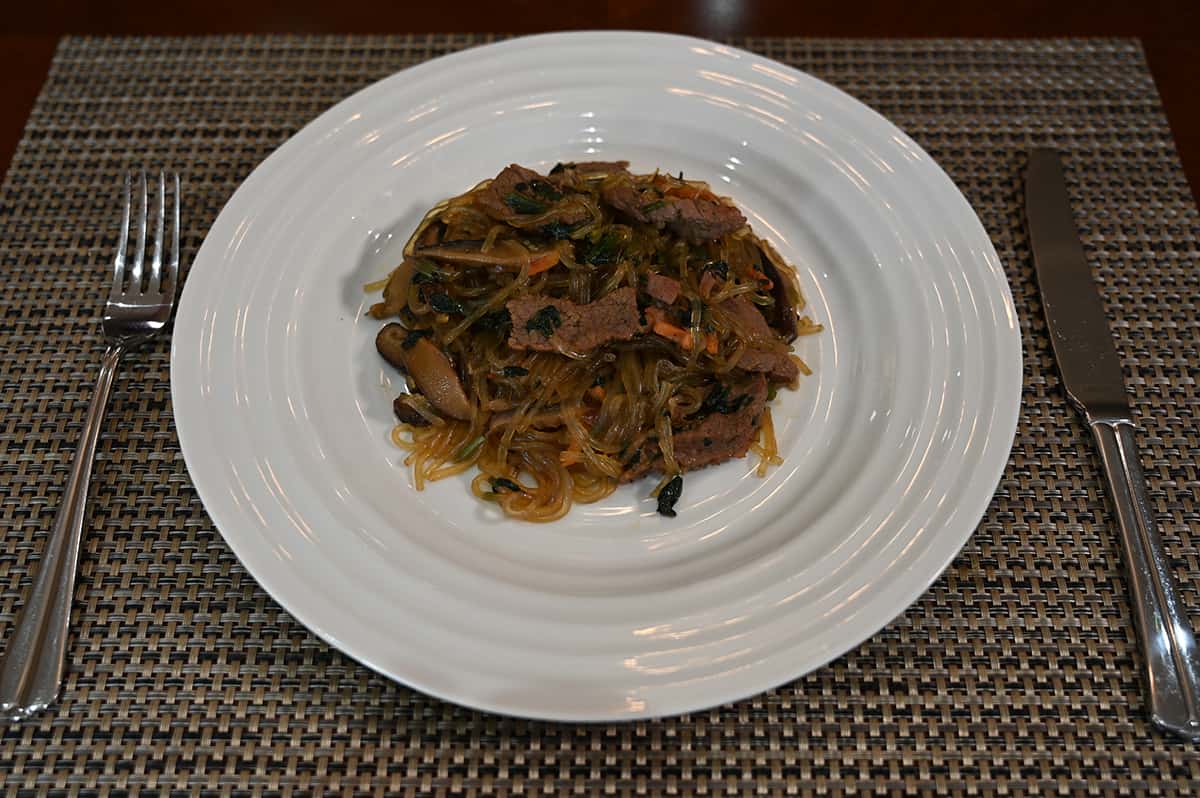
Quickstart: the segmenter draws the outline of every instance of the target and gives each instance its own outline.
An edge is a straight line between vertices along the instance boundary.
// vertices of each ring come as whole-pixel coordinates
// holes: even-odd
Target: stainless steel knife
[[[1025,181],[1027,220],[1038,283],[1053,349],[1068,399],[1085,418],[1096,439],[1120,531],[1135,621],[1144,659],[1147,699],[1154,724],[1195,741],[1200,741],[1200,661],[1190,621],[1181,602],[1167,555],[1155,526],[1136,449],[1135,429],[1126,395],[1121,364],[1108,327],[1103,305],[1076,230],[1060,158],[1053,149],[1032,150]]]

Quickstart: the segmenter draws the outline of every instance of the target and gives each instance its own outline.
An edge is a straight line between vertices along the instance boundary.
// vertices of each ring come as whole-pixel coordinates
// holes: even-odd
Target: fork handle
[[[105,352],[85,423],[81,442],[75,454],[63,498],[48,539],[32,589],[10,635],[0,667],[0,718],[11,720],[26,718],[44,709],[56,699],[63,679],[71,607],[87,504],[87,496],[94,455],[104,415],[123,350],[119,344],[112,344]]]
[[[1190,621],[1178,594],[1169,559],[1155,526],[1138,457],[1133,424],[1126,419],[1094,420],[1091,427],[1098,444],[1117,518],[1124,550],[1135,622],[1144,658],[1147,695],[1152,720],[1157,726],[1194,741],[1200,741],[1200,660]]]

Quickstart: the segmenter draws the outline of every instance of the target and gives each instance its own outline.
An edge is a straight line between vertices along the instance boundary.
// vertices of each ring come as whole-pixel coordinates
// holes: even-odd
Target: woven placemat
[[[1143,720],[1139,668],[1110,514],[1089,436],[1060,393],[1036,296],[1020,201],[1020,172],[1031,144],[1062,147],[1087,252],[1098,272],[1128,375],[1153,502],[1188,605],[1200,615],[1197,538],[1200,393],[1194,377],[1200,326],[1200,223],[1140,48],[1130,41],[830,41],[755,39],[733,42],[824,77],[889,116],[933,154],[976,207],[1005,265],[1020,314],[1025,362],[1022,414],[1011,460],[987,515],[961,555],[925,596],[872,640],[819,672],[751,700],[691,716],[631,724],[569,725],[512,720],[458,708],[389,682],[318,641],[266,596],[235,559],[202,509],[182,460],[172,421],[165,340],[126,363],[100,444],[65,685],[60,703],[41,718],[5,729],[0,746],[0,774],[8,795],[111,794],[134,790],[209,794],[353,791],[409,795],[678,795],[941,792],[966,795],[1189,794],[1200,782],[1196,748],[1161,735]],[[473,36],[63,40],[0,194],[0,485],[0,636],[10,629],[61,496],[102,347],[96,320],[114,241],[112,195],[126,167],[168,162],[187,174],[185,256],[191,257],[224,202],[257,163],[312,117],[351,92],[408,65],[490,39]]]

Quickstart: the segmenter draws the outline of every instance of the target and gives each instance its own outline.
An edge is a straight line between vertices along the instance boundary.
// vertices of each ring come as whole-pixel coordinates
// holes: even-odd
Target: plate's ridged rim
[[[959,516],[969,519],[952,545],[939,547],[940,556],[903,594],[892,597],[897,611],[918,597],[952,560],[985,510],[993,487],[1003,471],[1016,422],[1020,387],[1020,350],[1018,329],[1012,323],[1011,334],[996,339],[1003,373],[998,384],[1012,386],[1011,394],[993,408],[992,431],[1005,431],[1005,441],[992,443],[985,458],[975,467],[978,480],[987,483],[988,491],[977,491],[973,503],[958,508]],[[265,163],[282,160],[356,103],[368,101],[372,92],[383,92],[401,80],[412,86],[425,75],[453,68],[456,62],[502,56],[507,49],[519,46],[526,50],[542,43],[570,38],[598,46],[606,40],[627,45],[639,43],[656,46],[713,46],[710,42],[651,34],[602,34],[580,33],[533,37],[455,54],[417,67],[367,88],[330,110],[272,155]],[[1015,318],[1011,297],[999,261],[981,224],[947,176],[908,138],[895,129],[903,145],[924,156],[931,188],[954,207],[942,209],[955,216],[960,234],[978,246],[982,261],[988,265],[1001,305],[1010,320]],[[291,604],[256,561],[254,553],[238,543],[236,534],[229,534],[234,518],[227,518],[214,507],[217,487],[206,484],[202,468],[196,468],[202,431],[192,429],[188,412],[176,413],[182,448],[200,495],[235,553],[273,597],[290,610]],[[400,678],[432,694],[505,713],[569,720],[629,719],[642,716],[636,709],[608,717],[582,717],[572,714],[556,715],[553,707],[491,705],[391,671],[371,661],[370,655],[338,637],[301,611],[296,616],[329,641],[387,675]],[[773,668],[764,663],[757,679],[723,694],[717,689],[701,704],[692,703],[666,709],[671,714],[721,703],[761,691],[801,674],[777,659]],[[182,300],[176,331],[194,329],[201,320],[194,316],[201,312],[199,283],[192,278]],[[172,350],[172,393],[176,408],[189,408],[191,399],[181,387],[187,357],[178,344]],[[860,629],[827,661],[871,636],[890,620],[892,615]],[[197,276],[203,276],[209,248],[222,245],[220,238],[211,236],[197,256]],[[839,94],[847,104],[874,116],[876,123],[893,127],[882,118],[823,83],[821,90]],[[260,166],[230,202],[231,207],[240,195],[253,189],[265,173]],[[742,57],[782,70],[794,71],[750,53],[741,53]],[[820,82],[803,75],[809,87]]]

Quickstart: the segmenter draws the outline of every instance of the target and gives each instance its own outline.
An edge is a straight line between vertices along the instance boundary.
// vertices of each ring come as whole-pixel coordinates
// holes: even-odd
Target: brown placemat
[[[1025,343],[1025,383],[1020,424],[1008,470],[976,535],[930,592],[876,637],[829,667],[749,701],[680,718],[615,725],[562,725],[501,718],[448,705],[382,679],[314,638],[255,585],[217,535],[189,481],[172,424],[166,341],[126,363],[100,445],[66,683],[60,703],[43,717],[3,731],[0,770],[8,795],[114,794],[137,788],[165,793],[358,791],[410,795],[707,795],[937,791],[958,794],[1189,794],[1200,782],[1197,749],[1148,728],[1141,709],[1139,667],[1110,516],[1089,437],[1060,394],[1033,283],[1018,180],[1029,146],[1049,143],[1065,149],[1078,216],[1125,361],[1154,505],[1189,606],[1199,613],[1196,543],[1200,396],[1195,379],[1200,321],[1200,224],[1140,47],[1130,41],[831,41],[757,39],[733,42],[822,76],[892,118],[935,156],[979,211],[1012,282]],[[235,37],[196,39],[68,39],[63,41],[0,193],[0,446],[0,530],[0,635],[8,632],[61,495],[102,346],[96,321],[114,241],[113,191],[126,167],[169,162],[186,174],[185,255],[191,256],[226,199],[257,163],[307,121],[350,92],[410,64],[491,39],[485,36]]]

